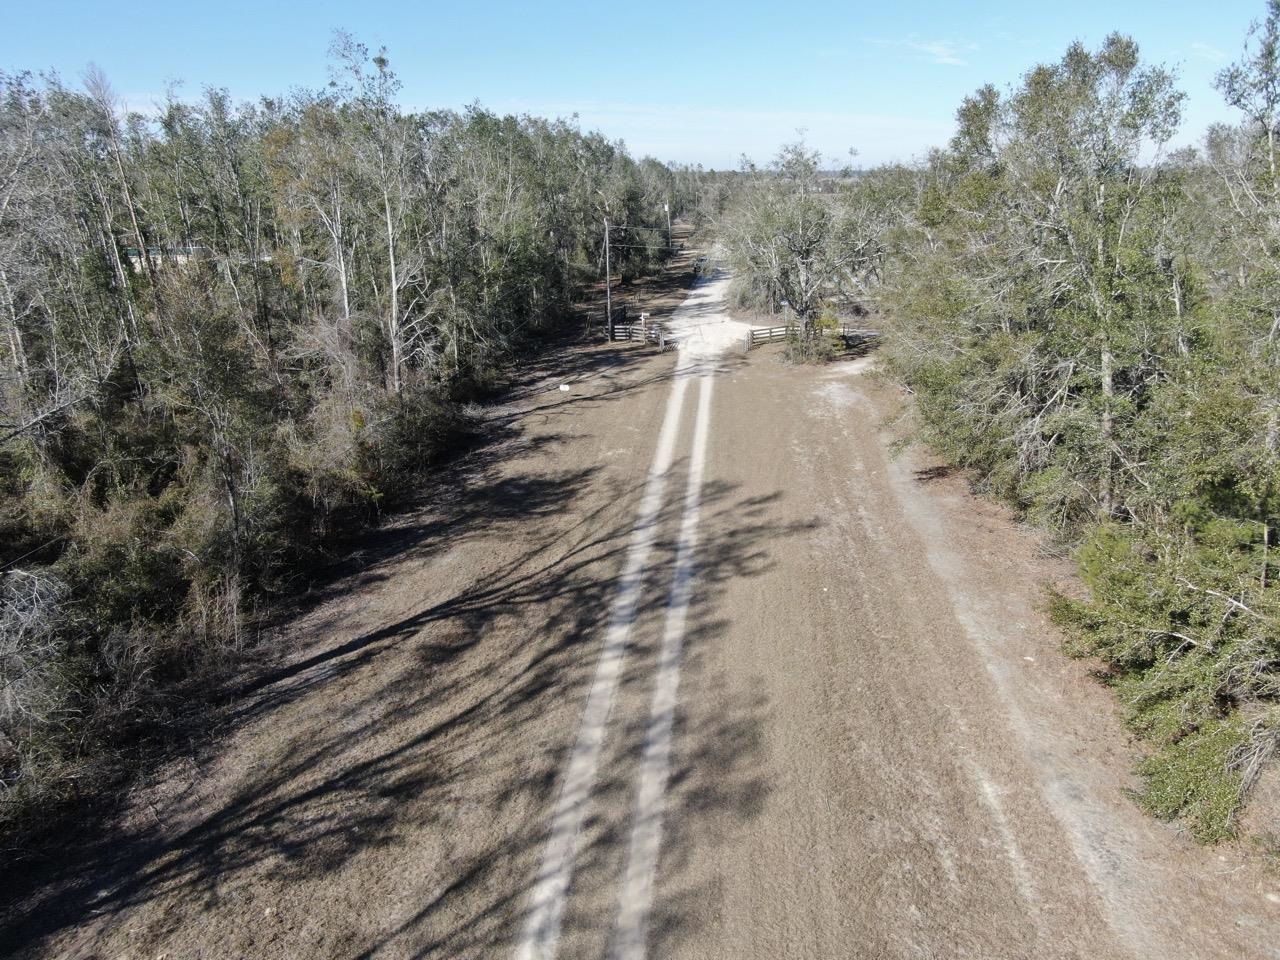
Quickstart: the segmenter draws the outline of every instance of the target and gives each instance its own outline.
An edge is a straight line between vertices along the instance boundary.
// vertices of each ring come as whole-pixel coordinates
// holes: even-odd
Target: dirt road
[[[490,412],[491,443],[449,472],[433,502],[380,535],[295,627],[303,649],[250,693],[232,732],[210,756],[177,765],[136,800],[134,816],[108,841],[87,845],[70,876],[8,927],[18,954],[31,957],[1096,958],[1280,958],[1280,885],[1231,845],[1206,850],[1140,813],[1125,794],[1134,748],[1119,726],[1111,696],[1063,655],[1041,608],[1040,583],[1067,574],[999,509],[967,494],[964,481],[918,455],[890,456],[898,394],[869,375],[870,357],[812,370],[784,366],[770,349],[743,356],[707,333],[700,348],[658,355],[630,345],[578,349],[527,372],[507,404]],[[718,291],[703,287],[684,320],[719,324]]]

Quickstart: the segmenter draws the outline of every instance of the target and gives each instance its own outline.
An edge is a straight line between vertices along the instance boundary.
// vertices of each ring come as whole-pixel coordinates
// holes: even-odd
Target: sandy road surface
[[[141,796],[111,842],[86,843],[64,882],[14,916],[4,934],[20,955],[88,957],[345,957],[1262,958],[1280,956],[1280,886],[1231,847],[1205,850],[1140,814],[1124,794],[1132,752],[1108,695],[1062,655],[1040,608],[1035,584],[1061,573],[1000,510],[966,494],[963,481],[909,455],[893,459],[882,423],[899,398],[867,376],[867,358],[807,371],[778,364],[775,352],[654,354],[629,345],[577,349],[528,374],[491,420],[493,442],[450,472],[433,501],[376,538],[296,625],[303,649],[249,693],[234,730],[211,755],[177,765]],[[717,291],[704,285],[694,306],[701,326],[717,323]]]

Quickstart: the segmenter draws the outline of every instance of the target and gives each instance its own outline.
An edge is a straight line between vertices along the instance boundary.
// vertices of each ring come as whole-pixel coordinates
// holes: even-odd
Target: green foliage
[[[821,156],[800,142],[784,146],[766,173],[751,169],[737,186],[717,225],[717,238],[724,246],[734,274],[729,299],[736,306],[785,317],[795,330],[787,345],[787,357],[798,362],[824,362],[838,353],[838,343],[832,336],[844,317],[861,315],[882,279],[893,235],[903,227],[905,212],[913,202],[919,178],[906,167],[888,167],[856,174],[846,170],[833,175],[821,173]]]
[[[888,365],[914,393],[928,440],[1035,521],[1075,544],[1087,599],[1052,598],[1052,614],[1069,629],[1071,652],[1100,658],[1131,725],[1148,743],[1140,802],[1161,817],[1182,817],[1204,842],[1232,835],[1237,812],[1278,734],[1273,707],[1280,699],[1280,608],[1275,557],[1280,509],[1280,359],[1275,346],[1280,287],[1274,280],[1275,196],[1270,140],[1258,126],[1212,132],[1206,143],[1212,165],[1186,153],[1150,163],[1176,126],[1182,98],[1164,69],[1143,66],[1133,41],[1113,35],[1095,52],[1075,44],[1058,63],[1037,66],[1006,96],[987,86],[963,103],[951,148],[931,156],[913,212],[895,231],[885,290]],[[1264,50],[1254,62],[1223,75],[1229,96],[1244,100],[1273,86],[1274,58]],[[1240,196],[1260,198],[1254,210],[1235,201]]]
[[[700,172],[629,157],[621,145],[570,124],[485,112],[406,114],[394,102],[399,86],[387,56],[340,34],[333,47],[335,82],[327,89],[242,105],[213,89],[199,103],[171,100],[158,118],[122,117],[106,80],[91,70],[83,92],[25,75],[0,75],[0,164],[7,177],[0,221],[0,396],[6,425],[0,454],[0,632],[0,688],[29,691],[25,702],[0,697],[0,819],[64,795],[69,778],[193,721],[256,638],[257,607],[305,578],[336,542],[415,490],[431,467],[466,432],[463,405],[499,384],[509,356],[567,317],[581,286],[603,276],[603,218],[616,230],[613,268],[630,278],[666,258],[666,221],[703,201]]]
[[[820,314],[815,322],[816,328],[820,334],[829,336],[839,330],[840,319],[833,304],[829,302],[822,303]]]
[[[1144,808],[1162,819],[1185,818],[1196,840],[1206,843],[1232,838],[1235,832],[1235,817],[1240,801],[1240,776],[1230,769],[1230,761],[1243,742],[1243,734],[1238,723],[1219,721],[1160,748],[1139,764],[1144,786],[1139,798]]]

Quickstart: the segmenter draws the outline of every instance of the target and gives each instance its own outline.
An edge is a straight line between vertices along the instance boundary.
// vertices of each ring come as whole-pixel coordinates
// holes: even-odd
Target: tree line
[[[885,329],[886,368],[911,393],[925,439],[996,495],[1073,547],[1088,594],[1052,597],[1053,614],[1069,631],[1072,652],[1098,658],[1131,726],[1147,741],[1139,800],[1154,814],[1183,820],[1206,842],[1234,834],[1241,805],[1280,744],[1280,590],[1276,585],[1280,500],[1280,3],[1271,0],[1265,20],[1250,32],[1242,60],[1219,74],[1216,85],[1242,121],[1213,127],[1195,149],[1171,149],[1184,98],[1170,70],[1143,62],[1133,40],[1114,34],[1096,49],[1073,43],[1060,60],[1032,68],[1008,91],[986,86],[962,101],[954,139],[919,164],[848,173],[834,195],[815,189],[819,158],[795,144],[734,198],[719,227],[745,301],[773,308],[784,301],[796,319],[799,345],[822,345],[822,313],[872,309]]]
[[[256,642],[257,613],[266,599],[284,592],[330,543],[407,491],[460,431],[462,404],[494,386],[511,351],[569,317],[576,294],[603,275],[603,218],[614,224],[613,270],[625,278],[659,264],[666,252],[666,206],[676,215],[697,199],[698,171],[631,159],[622,145],[568,123],[468,110],[409,113],[397,107],[398,82],[386,56],[339,34],[327,88],[241,104],[214,88],[196,102],[171,97],[155,115],[123,113],[102,73],[91,68],[77,87],[52,76],[0,74],[0,697],[0,820],[7,822],[92,788],[118,766],[114,761],[206,710],[207,695]]]

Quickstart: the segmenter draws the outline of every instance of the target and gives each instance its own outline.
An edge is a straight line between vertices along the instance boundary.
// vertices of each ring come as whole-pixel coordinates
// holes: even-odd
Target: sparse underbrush
[[[81,91],[55,78],[0,74],[0,154],[5,202],[0,209],[0,668],[0,831],[17,844],[12,827],[53,823],[62,802],[104,796],[179,736],[199,731],[229,678],[260,650],[264,615],[329,557],[335,544],[411,493],[466,429],[465,405],[500,384],[507,359],[567,318],[576,295],[604,275],[603,217],[617,233],[611,269],[625,280],[664,261],[667,217],[716,207],[715,191],[703,198],[697,172],[630,157],[620,145],[566,123],[485,112],[407,114],[394,103],[399,85],[386,57],[338,35],[330,87],[243,105],[212,89],[200,103],[172,98],[156,118],[122,114],[104,78],[91,70]]]
[[[1071,652],[1100,658],[1128,722],[1150,747],[1140,764],[1140,803],[1157,817],[1182,819],[1206,843],[1235,835],[1241,808],[1264,767],[1280,753],[1280,563],[1280,290],[1274,252],[1280,248],[1280,95],[1280,2],[1272,1],[1243,61],[1219,74],[1221,92],[1245,117],[1240,127],[1213,127],[1198,150],[1167,151],[1184,102],[1168,69],[1143,64],[1133,40],[1113,34],[1095,51],[1074,43],[1060,61],[1034,67],[1008,92],[986,85],[962,102],[954,139],[920,166],[819,174],[820,158],[800,144],[785,146],[767,172],[753,169],[719,223],[736,275],[733,295],[739,306],[792,317],[791,359],[804,362],[826,359],[831,308],[872,310],[881,320],[886,372],[910,391],[921,425],[918,437],[970,472],[979,486],[1077,550],[1087,599],[1054,598],[1053,613],[1071,635]]]
[[[801,324],[793,327],[787,339],[785,355],[789,362],[805,364],[820,364],[829,362],[842,353],[842,345],[839,335],[840,319],[833,305],[827,303],[822,305],[821,312],[815,321],[807,325]]]
[[[890,320],[885,347],[888,370],[912,392],[923,423],[922,437],[955,463],[970,468],[981,486],[1075,547],[1088,598],[1054,597],[1051,611],[1071,635],[1070,652],[1100,658],[1129,724],[1149,747],[1138,768],[1143,785],[1136,799],[1156,817],[1183,820],[1197,840],[1212,842],[1236,835],[1240,808],[1280,742],[1280,596],[1275,558],[1280,507],[1280,360],[1271,256],[1260,256],[1276,223],[1274,145],[1254,123],[1210,133],[1202,156],[1188,152],[1150,162],[1175,129],[1182,98],[1165,69],[1141,65],[1134,43],[1113,35],[1095,52],[1075,45],[1060,62],[1037,67],[1008,95],[987,86],[963,103],[956,138],[925,167],[895,242],[885,297]],[[1242,190],[1262,204],[1248,209],[1230,199]],[[1273,7],[1266,34],[1277,36],[1280,8]],[[1240,75],[1227,71],[1223,89],[1234,90]]]

